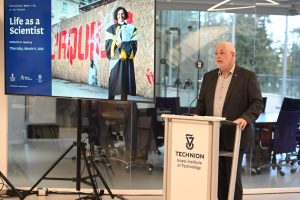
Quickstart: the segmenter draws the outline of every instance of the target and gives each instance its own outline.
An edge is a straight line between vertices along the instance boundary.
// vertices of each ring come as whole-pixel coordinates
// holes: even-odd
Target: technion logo
[[[195,137],[191,134],[186,134],[186,141],[187,139],[186,147],[187,149],[192,150],[194,147],[194,142],[193,144],[194,138]]]
[[[10,80],[11,82],[15,82],[16,80],[16,78],[13,73],[11,73]]]

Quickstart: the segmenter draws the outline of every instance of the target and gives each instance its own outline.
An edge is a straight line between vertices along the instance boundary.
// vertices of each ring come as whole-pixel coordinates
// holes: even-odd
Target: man
[[[204,75],[197,106],[197,111],[199,115],[214,116],[224,117],[228,120],[235,122],[242,129],[242,133],[238,165],[236,182],[234,200],[242,200],[243,192],[241,176],[241,164],[244,151],[248,148],[251,140],[251,123],[257,119],[263,107],[263,101],[259,85],[257,81],[255,73],[249,70],[242,68],[235,64],[236,54],[235,49],[232,43],[223,41],[217,45],[215,55],[215,61],[218,68],[209,72]],[[232,158],[230,157],[220,157],[219,160],[218,196],[218,200],[227,200],[228,194],[231,168]],[[229,151],[233,150],[235,127],[222,125],[220,132],[220,150],[225,150]]]

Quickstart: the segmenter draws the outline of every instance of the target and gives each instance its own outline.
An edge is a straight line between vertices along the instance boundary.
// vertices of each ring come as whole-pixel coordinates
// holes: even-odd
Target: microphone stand
[[[188,115],[194,115],[190,113],[191,111],[191,107],[194,102],[198,99],[198,94],[192,101],[189,105],[188,110],[187,116]]]
[[[189,105],[188,110],[188,112],[183,115],[191,116],[194,114],[191,114],[191,107],[194,102],[198,99],[200,92],[200,88],[199,88],[197,96],[195,97]]]
[[[192,116],[195,114],[191,114],[191,107],[194,102],[198,99],[198,95],[197,97],[195,97],[189,105],[187,113],[183,113],[182,115],[188,116]]]

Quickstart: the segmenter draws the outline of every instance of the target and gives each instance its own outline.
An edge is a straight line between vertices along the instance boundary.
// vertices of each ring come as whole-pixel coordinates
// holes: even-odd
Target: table
[[[273,137],[273,127],[277,120],[279,113],[280,112],[262,112],[258,118],[255,122],[255,131],[254,144],[252,152],[252,155],[250,156],[252,169],[254,173],[260,173],[260,168],[264,166],[268,166],[269,163],[270,165],[271,159],[271,149]]]
[[[275,123],[277,120],[279,113],[280,112],[263,112],[265,113],[261,113],[258,118],[255,122],[255,124],[266,123]]]
[[[255,136],[255,143],[259,142],[261,147],[263,145],[269,146],[271,141],[273,137],[273,127],[275,122],[276,124],[279,113],[280,112],[264,112],[260,114],[259,118],[255,121],[255,125],[256,133],[258,133],[259,134]]]

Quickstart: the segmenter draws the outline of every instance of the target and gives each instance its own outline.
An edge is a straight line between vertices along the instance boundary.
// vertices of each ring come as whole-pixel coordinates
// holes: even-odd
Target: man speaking
[[[235,64],[236,56],[235,48],[232,43],[224,41],[217,45],[215,53],[215,61],[218,68],[209,72],[204,75],[199,97],[197,104],[197,114],[204,116],[213,116],[224,117],[228,120],[235,122],[242,130],[241,142],[239,156],[235,189],[234,200],[242,200],[243,190],[241,176],[241,165],[244,152],[249,146],[251,139],[251,123],[257,119],[263,108],[263,101],[260,88],[256,78],[256,74],[249,70],[242,68]],[[219,157],[218,195],[218,200],[227,200],[228,194],[232,161],[232,157]],[[220,150],[232,151],[234,146],[235,126],[222,125],[220,131]]]

